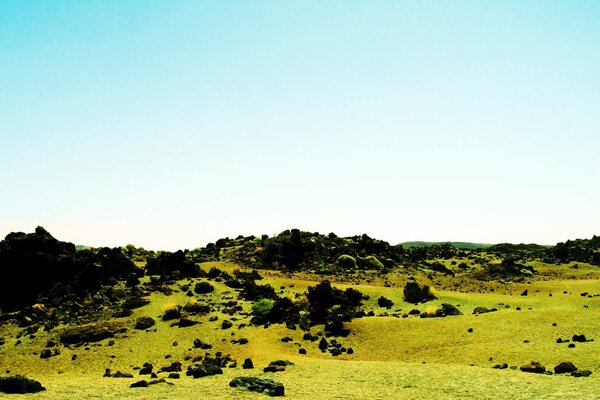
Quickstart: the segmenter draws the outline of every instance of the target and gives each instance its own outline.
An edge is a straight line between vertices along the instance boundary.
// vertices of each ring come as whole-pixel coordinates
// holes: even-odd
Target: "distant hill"
[[[481,243],[463,242],[454,242],[450,241],[446,242],[436,242],[414,241],[405,242],[399,244],[406,248],[423,247],[429,247],[437,245],[449,244],[456,248],[465,249],[485,249],[494,246],[494,244]]]

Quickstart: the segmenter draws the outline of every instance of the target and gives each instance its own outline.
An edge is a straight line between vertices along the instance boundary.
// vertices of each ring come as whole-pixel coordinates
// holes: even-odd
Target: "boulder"
[[[105,339],[114,337],[118,333],[126,331],[127,330],[118,324],[106,322],[107,323],[91,324],[70,328],[69,328],[62,332],[60,339],[61,343],[66,344],[75,344],[87,342],[97,342]]]
[[[419,302],[420,298],[421,288],[418,283],[414,282],[408,282],[405,286],[403,291],[404,297],[407,302],[415,304]]]
[[[205,294],[213,292],[215,290],[214,286],[207,282],[200,282],[196,284],[194,288],[194,292],[197,294]]]
[[[556,374],[567,373],[571,373],[578,370],[578,368],[571,362],[562,362],[555,366],[554,369],[554,373]]]
[[[244,361],[242,368],[245,369],[253,369],[254,367],[252,360],[250,358],[246,358]]]
[[[393,301],[383,296],[380,296],[378,300],[378,305],[379,307],[390,308],[394,305]]]
[[[579,370],[571,372],[571,376],[576,377],[587,377],[591,375],[592,373],[591,371],[587,370]]]
[[[479,306],[473,310],[473,314],[481,314],[485,313],[494,312],[498,310],[495,308],[489,309],[485,307]]]
[[[444,303],[440,306],[442,306],[442,310],[445,316],[453,316],[462,315],[462,312],[455,306],[451,304],[445,303]]]
[[[264,393],[270,396],[284,396],[285,392],[284,386],[279,382],[269,379],[265,379],[253,377],[236,377],[229,383],[230,387],[240,387],[245,388],[248,390],[260,393]]]
[[[141,330],[145,330],[155,325],[155,321],[153,318],[149,317],[141,317],[136,320],[135,330],[136,329]]]
[[[546,368],[539,363],[535,361],[531,361],[531,363],[527,365],[521,366],[520,369],[521,371],[531,373],[544,373],[546,372]]]
[[[47,390],[38,381],[31,379],[25,377],[20,375],[16,375],[14,376],[0,377],[0,392],[11,394],[18,394],[35,393]]]

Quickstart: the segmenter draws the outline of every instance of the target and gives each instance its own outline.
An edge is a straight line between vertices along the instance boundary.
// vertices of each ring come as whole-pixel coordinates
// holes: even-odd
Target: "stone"
[[[224,320],[221,325],[221,328],[224,330],[231,328],[234,325],[228,320]]]
[[[141,317],[136,320],[136,322],[135,329],[140,330],[145,330],[155,325],[155,321],[153,318],[149,317]]]
[[[284,396],[285,392],[284,386],[279,382],[270,379],[266,379],[253,377],[236,377],[229,383],[230,387],[241,387],[254,392],[263,393],[273,397],[280,396]]]
[[[546,371],[545,367],[543,366],[539,363],[535,361],[531,361],[531,363],[527,365],[521,366],[520,369],[521,371],[531,373],[545,373]]]
[[[105,339],[114,337],[117,333],[124,332],[126,329],[114,323],[102,323],[98,324],[90,324],[66,329],[61,335],[60,338],[61,343],[66,344],[75,344],[87,342],[97,342]]]
[[[20,375],[16,375],[14,376],[0,377],[0,392],[11,394],[18,394],[35,393],[47,390],[38,381],[31,379],[25,377]]]
[[[571,376],[576,377],[587,377],[591,375],[592,373],[591,371],[587,370],[579,370],[571,372]]]
[[[245,369],[253,369],[254,367],[252,360],[250,358],[246,358],[244,361],[242,368]]]
[[[562,362],[560,363],[554,367],[554,373],[557,374],[566,373],[570,373],[578,370],[578,368],[571,362]]]

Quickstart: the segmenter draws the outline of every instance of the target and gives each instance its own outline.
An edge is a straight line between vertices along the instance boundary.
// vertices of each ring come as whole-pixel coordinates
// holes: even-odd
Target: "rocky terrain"
[[[387,366],[417,374],[436,365],[448,377],[440,385],[450,385],[454,373],[463,377],[469,368],[477,368],[480,382],[511,380],[530,384],[543,395],[560,386],[572,388],[575,398],[585,398],[591,392],[586,383],[564,383],[562,375],[595,381],[600,359],[594,351],[600,330],[600,274],[600,237],[570,241],[552,246],[499,244],[483,248],[458,248],[446,243],[413,248],[390,244],[364,235],[345,238],[291,229],[276,236],[223,238],[202,248],[172,252],[154,252],[128,245],[122,248],[80,248],[56,239],[40,226],[32,233],[10,233],[0,244],[0,393],[32,393],[50,398],[67,398],[69,393],[89,393],[95,387],[97,397],[116,398],[124,394],[103,392],[103,381],[130,391],[146,390],[178,397],[177,386],[188,387],[199,381],[211,382],[215,398],[235,396],[284,396],[309,399],[321,376],[324,384],[345,378],[336,377],[336,369],[347,369],[347,388],[329,387],[322,398],[345,398],[349,389],[372,398],[382,376],[394,375]],[[418,390],[405,381],[400,387],[413,394],[427,393],[425,386]],[[465,388],[454,388],[447,398],[459,397]],[[382,391],[400,385],[392,379]],[[527,381],[529,376],[544,376],[544,380]],[[532,393],[512,393],[515,399]],[[88,377],[102,378],[89,385]],[[500,386],[492,396],[500,396]]]

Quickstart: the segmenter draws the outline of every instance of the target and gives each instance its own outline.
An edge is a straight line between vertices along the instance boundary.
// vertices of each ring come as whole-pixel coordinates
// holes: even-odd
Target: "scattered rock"
[[[254,367],[252,360],[250,358],[246,358],[244,361],[242,368],[245,369],[253,369]]]
[[[229,383],[230,387],[241,387],[254,392],[263,393],[273,397],[278,396],[284,396],[285,392],[284,386],[279,382],[269,379],[265,379],[253,377],[236,377]]]

